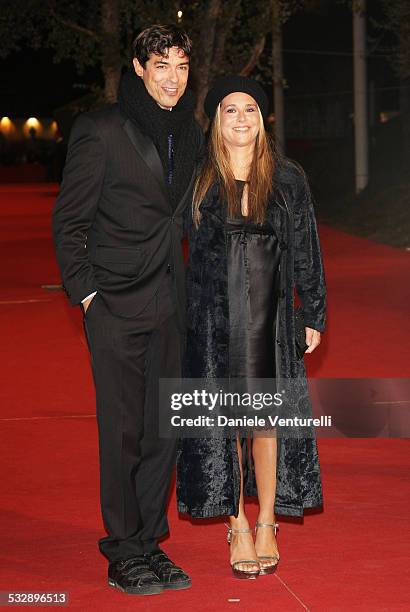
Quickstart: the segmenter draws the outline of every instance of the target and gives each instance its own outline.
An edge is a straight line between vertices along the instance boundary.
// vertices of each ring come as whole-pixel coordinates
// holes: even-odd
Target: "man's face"
[[[171,47],[168,51],[167,55],[163,56],[152,54],[146,64],[144,69],[136,58],[133,61],[135,72],[143,81],[148,92],[155,100],[161,108],[170,109],[175,106],[185,91],[187,84],[189,69],[189,57],[185,55],[184,51],[175,47]]]

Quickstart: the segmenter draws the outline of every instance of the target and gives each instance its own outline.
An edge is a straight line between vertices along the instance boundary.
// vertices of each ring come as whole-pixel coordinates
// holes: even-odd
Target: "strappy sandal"
[[[278,564],[279,558],[280,558],[278,554],[271,556],[258,556],[258,561],[271,561],[272,563],[268,565],[261,565],[259,574],[262,575],[272,574],[276,571]],[[270,524],[257,522],[255,526],[255,536],[258,528],[274,528],[275,538],[279,527],[279,523],[274,523]]]
[[[232,571],[235,578],[242,579],[253,579],[257,578],[260,572],[260,564],[258,560],[253,559],[251,560],[242,560],[234,561],[231,565]],[[236,529],[226,525],[228,528],[227,541],[230,546],[232,536],[241,533],[252,533],[252,530],[249,528],[244,528]],[[237,566],[242,564],[250,564],[259,566],[257,570],[240,570]]]

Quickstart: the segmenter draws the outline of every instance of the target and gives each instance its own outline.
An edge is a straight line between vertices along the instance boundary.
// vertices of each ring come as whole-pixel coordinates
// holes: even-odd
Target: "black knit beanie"
[[[251,96],[257,103],[264,119],[266,119],[268,108],[268,99],[263,89],[259,83],[251,78],[238,75],[227,75],[219,78],[208,92],[205,99],[204,106],[205,113],[211,121],[214,116],[219,103],[228,95],[235,92],[242,92]]]

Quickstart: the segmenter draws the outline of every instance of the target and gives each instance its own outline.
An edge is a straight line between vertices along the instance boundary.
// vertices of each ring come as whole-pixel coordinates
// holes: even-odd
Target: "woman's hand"
[[[319,345],[321,341],[321,333],[318,331],[314,329],[307,327],[305,327],[306,337],[306,344],[310,347],[304,352],[307,353],[312,353]]]

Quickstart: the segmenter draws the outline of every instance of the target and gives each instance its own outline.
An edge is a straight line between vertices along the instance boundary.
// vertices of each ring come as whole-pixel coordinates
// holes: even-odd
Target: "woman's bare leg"
[[[247,560],[257,560],[257,556],[253,540],[252,533],[231,534],[230,557],[231,564],[234,562],[242,559]],[[240,491],[239,510],[238,517],[230,516],[229,519],[231,528],[238,529],[249,528],[249,524],[245,513],[243,491],[242,450],[240,440],[237,438],[237,447],[240,470]],[[244,571],[254,571],[258,569],[258,565],[250,563],[243,563],[236,566],[237,569]]]
[[[258,523],[275,524],[274,506],[276,491],[277,440],[275,436],[269,437],[262,437],[262,432],[254,432],[253,445],[253,455],[259,504],[259,508]],[[255,546],[258,556],[270,556],[279,554],[273,528],[261,528],[257,530]],[[262,561],[260,566],[267,565],[273,564],[268,561]]]

